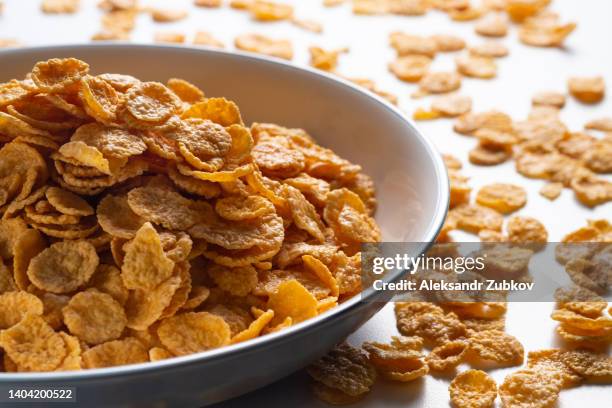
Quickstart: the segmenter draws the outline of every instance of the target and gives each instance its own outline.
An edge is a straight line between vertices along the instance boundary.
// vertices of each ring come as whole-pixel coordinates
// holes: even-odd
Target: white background
[[[341,57],[338,71],[345,75],[373,78],[381,88],[399,95],[401,108],[409,116],[418,106],[429,107],[428,98],[414,101],[409,96],[416,87],[396,80],[387,70],[387,65],[394,57],[394,52],[388,45],[388,33],[397,30],[423,35],[449,33],[459,35],[470,44],[478,44],[485,39],[474,34],[472,23],[454,23],[441,13],[431,12],[424,17],[380,16],[353,16],[348,5],[324,9],[321,0],[292,0],[298,17],[313,19],[324,24],[324,34],[310,33],[285,22],[263,24],[252,21],[247,14],[225,7],[221,9],[201,9],[193,7],[190,0],[144,1],[140,4],[191,10],[188,19],[174,23],[154,23],[146,13],[139,16],[132,38],[133,42],[151,42],[156,31],[177,31],[187,34],[189,43],[197,29],[209,31],[231,48],[235,35],[255,32],[292,40],[295,48],[295,63],[302,65],[308,64],[308,46],[316,45],[328,48],[349,46],[351,52]],[[523,119],[529,111],[531,95],[540,90],[564,91],[567,78],[572,75],[606,75],[612,72],[612,0],[556,0],[551,8],[559,12],[563,21],[576,21],[579,27],[569,38],[564,49],[544,49],[527,47],[519,43],[515,26],[503,41],[511,50],[509,57],[498,60],[498,78],[491,80],[464,79],[461,92],[473,97],[475,112],[495,108],[507,112],[516,119]],[[461,159],[475,192],[480,186],[494,182],[508,182],[520,184],[528,190],[528,204],[518,214],[536,217],[546,225],[552,242],[584,225],[587,219],[612,218],[612,204],[590,209],[578,203],[570,190],[564,190],[560,198],[552,203],[537,194],[544,181],[526,179],[516,173],[512,162],[493,167],[472,166],[467,160],[467,152],[477,143],[473,139],[453,133],[451,120],[416,123],[424,134],[433,140],[442,153],[453,153]],[[5,0],[4,12],[0,19],[0,38],[13,38],[26,45],[43,45],[87,42],[99,28],[101,14],[93,0],[83,0],[80,12],[74,15],[42,15],[38,0]],[[371,394],[355,406],[400,407],[448,407],[448,378],[429,376],[407,384],[395,384],[379,381]],[[554,323],[549,317],[552,304],[510,304],[507,320],[507,331],[518,337],[528,351],[555,346]],[[298,373],[278,383],[223,405],[223,407],[264,406],[310,407],[327,406],[311,397],[306,374]],[[584,405],[590,408],[609,407],[612,395],[610,386],[587,385],[561,392],[558,408],[566,408]],[[387,340],[396,333],[392,307],[388,305],[348,340],[357,345],[366,340]],[[594,118],[612,114],[612,95],[596,106],[586,106],[569,99],[561,117],[572,130],[580,130],[584,123]],[[436,70],[453,70],[455,54],[437,55],[432,68]],[[517,367],[489,371],[498,383]]]

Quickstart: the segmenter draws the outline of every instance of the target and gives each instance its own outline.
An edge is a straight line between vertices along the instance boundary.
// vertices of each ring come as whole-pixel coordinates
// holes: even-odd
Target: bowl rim
[[[169,51],[181,53],[199,53],[203,55],[219,54],[245,62],[254,61],[273,66],[279,66],[291,72],[302,72],[327,81],[338,83],[352,92],[365,96],[392,113],[407,124],[414,137],[418,138],[427,151],[433,165],[439,185],[437,191],[438,200],[435,204],[434,217],[430,221],[423,238],[423,252],[431,246],[442,227],[448,211],[450,196],[449,189],[443,187],[449,185],[448,174],[441,155],[430,140],[419,131],[411,119],[388,101],[368,90],[342,77],[313,68],[295,64],[287,60],[239,50],[226,50],[203,46],[170,45],[162,44],[140,44],[120,42],[101,42],[93,44],[69,44],[14,48],[0,50],[0,58],[11,55],[25,55],[53,51],[64,54],[72,50],[79,51],[95,50],[134,49]],[[148,362],[103,368],[53,372],[11,373],[0,372],[0,383],[7,383],[23,381],[62,381],[99,380],[110,377],[115,378],[175,368],[236,356],[242,353],[251,353],[271,345],[278,340],[301,336],[308,332],[307,329],[322,325],[331,318],[356,311],[360,304],[375,297],[381,293],[369,292],[364,299],[362,293],[317,316],[278,332],[220,348],[154,362]],[[401,271],[384,279],[389,282],[397,280],[401,276]]]

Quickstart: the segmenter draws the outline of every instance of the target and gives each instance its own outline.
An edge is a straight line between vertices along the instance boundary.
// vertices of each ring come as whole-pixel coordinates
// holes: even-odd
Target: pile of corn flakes
[[[224,98],[206,97],[200,89],[185,80],[172,78],[165,85],[119,74],[90,75],[88,63],[72,58],[40,61],[24,79],[0,84],[0,341],[4,371],[52,371],[102,367],[151,361],[213,349],[277,331],[320,314],[361,291],[360,243],[380,241],[380,232],[373,217],[376,205],[373,182],[360,168],[318,144],[304,130],[259,123],[246,128],[236,104]]]

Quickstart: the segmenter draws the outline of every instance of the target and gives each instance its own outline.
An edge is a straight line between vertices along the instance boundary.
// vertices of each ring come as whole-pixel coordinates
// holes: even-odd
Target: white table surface
[[[295,4],[297,17],[317,20],[324,25],[324,34],[311,33],[284,22],[263,24],[252,21],[247,14],[226,7],[219,9],[194,8],[191,0],[144,1],[140,4],[191,10],[188,19],[174,23],[154,23],[148,15],[139,15],[131,41],[150,43],[156,31],[176,31],[188,34],[188,43],[198,29],[209,31],[232,48],[233,38],[238,34],[255,32],[292,40],[295,48],[294,62],[301,65],[308,64],[308,47],[315,44],[327,48],[350,46],[350,52],[342,56],[338,70],[345,75],[373,78],[380,87],[399,95],[401,108],[409,115],[418,106],[428,107],[431,99],[411,100],[410,96],[416,86],[400,82],[387,72],[387,63],[394,58],[394,52],[388,45],[388,32],[399,30],[424,35],[446,33],[459,35],[472,45],[485,40],[474,34],[472,23],[453,23],[444,14],[433,12],[423,17],[379,16],[353,16],[348,5],[324,9],[321,0],[291,0],[285,2]],[[531,95],[540,90],[564,91],[567,78],[572,75],[607,75],[608,91],[612,92],[612,49],[612,0],[555,0],[552,9],[560,13],[563,20],[578,22],[578,29],[568,38],[565,49],[544,49],[527,47],[518,42],[516,26],[503,41],[510,48],[510,57],[498,60],[498,77],[492,81],[469,79],[463,81],[461,92],[474,98],[474,111],[498,108],[520,120],[529,112]],[[432,139],[442,153],[453,153],[464,162],[464,173],[472,178],[470,184],[475,188],[493,182],[508,182],[520,184],[528,190],[528,205],[517,213],[535,217],[545,224],[553,241],[584,225],[587,219],[612,218],[612,203],[590,209],[578,203],[570,190],[565,190],[556,201],[551,202],[537,194],[544,181],[526,179],[516,173],[512,162],[492,167],[473,166],[467,160],[467,154],[476,142],[470,138],[453,133],[451,120],[416,123],[424,134]],[[96,7],[97,0],[83,0],[80,12],[75,15],[45,15],[40,12],[38,0],[4,0],[4,12],[0,19],[0,38],[14,38],[26,45],[43,45],[87,42],[98,29],[101,13]],[[448,407],[448,378],[428,376],[408,384],[393,384],[379,380],[372,392],[355,407]],[[554,322],[548,317],[553,305],[544,303],[515,303],[510,305],[507,317],[507,332],[518,337],[527,350],[555,347]],[[311,396],[306,373],[297,373],[273,385],[220,405],[224,407],[262,406],[307,407],[327,406]],[[583,405],[589,408],[609,407],[612,399],[612,386],[585,385],[561,392],[557,408],[567,408]],[[387,306],[348,340],[357,345],[367,340],[388,340],[391,335],[397,334],[391,304]],[[612,114],[612,96],[608,96],[604,102],[594,106],[581,105],[570,98],[561,117],[572,130],[580,130],[589,119]],[[455,53],[438,55],[432,67],[437,70],[453,70]],[[498,384],[515,368],[490,370]]]

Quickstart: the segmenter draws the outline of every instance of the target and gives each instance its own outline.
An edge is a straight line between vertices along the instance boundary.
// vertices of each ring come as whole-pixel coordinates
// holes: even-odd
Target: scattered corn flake
[[[154,34],[154,42],[159,43],[176,43],[178,44],[186,42],[186,35],[182,33],[178,32],[166,31],[159,31]]]
[[[529,247],[537,248],[548,242],[548,233],[544,225],[539,221],[532,217],[520,216],[514,216],[508,220],[506,227],[509,241],[518,244],[528,244]]]
[[[216,8],[221,7],[223,0],[194,0],[194,4],[199,7]]]
[[[397,59],[389,64],[389,70],[399,79],[409,82],[418,82],[428,71],[432,61],[430,57],[423,55],[405,55],[397,57]]]
[[[457,224],[457,228],[464,230],[468,232],[477,233],[483,229],[498,231],[500,231],[503,223],[503,218],[500,213],[490,208],[481,206],[477,204],[463,204],[452,209],[449,216],[455,219]]]
[[[478,192],[476,196],[476,202],[481,205],[491,208],[503,214],[508,214],[516,211],[524,206],[527,201],[527,192],[521,187],[516,185],[504,183],[494,183],[483,186]]]
[[[539,193],[544,197],[552,201],[559,197],[563,189],[563,184],[558,182],[551,183],[547,183],[540,189]]]
[[[563,362],[563,357],[564,351],[556,349],[547,349],[543,350],[533,351],[528,353],[528,357],[527,368],[530,368],[542,371],[549,375],[550,379],[558,383],[561,388],[565,388],[580,383],[582,378]]]
[[[470,344],[470,350],[474,352],[479,358],[490,361],[506,365],[518,365],[522,364],[524,357],[524,349],[521,343],[513,336],[501,331],[495,330],[487,330],[473,333],[469,338]]]
[[[539,105],[552,106],[560,109],[564,107],[566,100],[565,94],[559,92],[553,91],[543,91],[535,94],[532,98],[532,105]]]
[[[446,34],[437,34],[430,37],[436,42],[438,52],[454,52],[459,51],[465,48],[466,44],[464,40],[458,36]]]
[[[490,58],[499,58],[507,56],[509,52],[508,48],[503,44],[499,42],[490,41],[469,47],[470,54],[481,57]]]
[[[472,105],[472,99],[468,96],[456,94],[452,94],[450,95],[442,96],[435,99],[432,103],[431,107],[433,111],[438,112],[447,117],[456,117],[471,111]]]
[[[43,0],[41,6],[42,12],[49,14],[72,14],[77,12],[80,4],[80,0]]]
[[[596,103],[601,101],[605,94],[605,85],[604,78],[600,76],[594,77],[571,77],[568,81],[568,89],[571,95],[575,97],[579,101],[585,103]]]
[[[333,71],[336,69],[338,62],[338,58],[341,54],[349,52],[347,47],[342,48],[330,50],[326,50],[320,47],[314,46],[309,47],[310,59],[310,65],[316,68],[326,71]]]
[[[436,41],[432,38],[409,34],[397,31],[390,33],[389,38],[390,45],[397,51],[398,56],[411,55],[423,55],[432,58],[434,57],[438,49]]]
[[[151,9],[151,16],[155,22],[174,22],[182,20],[188,16],[188,12],[185,10],[163,9]]]
[[[488,79],[495,77],[497,74],[497,66],[494,60],[491,58],[476,56],[469,54],[464,54],[464,55],[457,57],[455,61],[456,63],[458,72],[466,76],[475,78]]]
[[[454,406],[458,408],[488,408],[492,407],[497,396],[497,386],[495,382],[486,372],[480,370],[470,369],[459,373],[451,382],[449,386],[450,399]]]
[[[293,6],[269,0],[255,0],[249,5],[248,9],[254,19],[263,22],[287,20],[293,16]]]
[[[376,380],[376,371],[369,361],[366,354],[361,350],[354,347],[346,343],[343,343],[338,345],[326,355],[309,366],[307,370],[311,377],[316,381],[321,383],[327,387],[337,390],[347,395],[355,397],[367,393]]]
[[[606,179],[598,177],[591,171],[580,167],[574,174],[570,182],[570,186],[574,192],[578,200],[585,205],[590,207],[594,207],[598,205],[604,204],[612,200],[612,183]]]
[[[596,130],[604,132],[612,132],[612,117],[601,117],[591,120],[584,125],[586,129]]]
[[[503,37],[507,35],[508,29],[508,23],[505,15],[497,13],[492,13],[486,15],[478,21],[475,25],[475,32],[480,35],[490,37]]]
[[[217,48],[225,48],[224,43],[219,40],[210,33],[205,31],[197,31],[194,37],[193,43],[197,45],[211,46]]]
[[[454,340],[436,347],[427,355],[426,360],[430,370],[439,371],[444,371],[456,367],[461,364],[469,349],[469,342],[462,340]]]
[[[503,383],[499,388],[499,394],[504,407],[514,407],[547,408],[552,406],[558,398],[560,390],[559,384],[550,378],[550,374],[542,370],[530,368],[525,368],[510,374],[506,376]]]
[[[419,82],[419,89],[420,93],[429,94],[449,93],[460,88],[461,84],[461,76],[454,72],[433,72],[429,71],[423,76]],[[420,94],[416,95],[420,97]]]
[[[292,24],[307,31],[319,34],[323,32],[323,25],[319,22],[315,20],[307,19],[300,19],[295,17],[291,19]]]
[[[241,50],[258,53],[289,60],[293,59],[293,47],[290,41],[286,40],[277,40],[258,34],[244,34],[236,37],[234,42],[236,47]]]
[[[527,45],[538,47],[562,47],[565,40],[576,28],[576,23],[559,24],[558,18],[549,19],[545,16],[541,18],[536,15],[525,20],[519,29],[519,37],[520,41]]]

